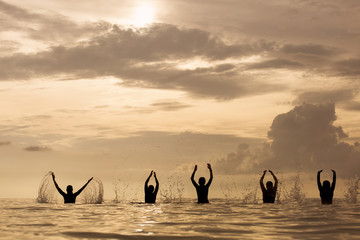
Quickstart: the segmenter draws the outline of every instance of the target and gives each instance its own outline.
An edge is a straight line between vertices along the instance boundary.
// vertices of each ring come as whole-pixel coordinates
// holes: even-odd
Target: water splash
[[[52,176],[53,172],[49,171],[43,178],[40,183],[38,192],[38,196],[36,200],[39,203],[58,203],[60,194],[57,191],[53,182]],[[98,204],[103,202],[103,196],[104,194],[103,185],[100,179],[94,178],[83,191],[80,195],[79,199],[81,203],[94,204]]]
[[[129,188],[129,184],[127,183],[122,183],[120,177],[113,182],[113,188],[115,195],[115,197],[114,202],[118,203],[126,199],[127,194],[128,196]]]
[[[360,177],[359,179],[358,175],[354,175],[353,178],[349,179],[348,182],[348,188],[344,195],[346,202],[349,203],[353,204],[357,203],[357,198],[359,193],[360,195],[359,189]]]
[[[163,199],[163,202],[167,203],[174,202],[181,202],[184,190],[184,183],[179,176],[171,176],[167,178],[166,183],[164,186],[160,188],[160,194]]]
[[[302,189],[303,189],[303,185],[300,178],[300,174],[299,173],[295,176],[294,180],[294,184],[290,190],[291,191],[287,191],[285,187],[285,185],[283,181],[280,182],[282,187],[281,186],[280,191],[278,194],[278,199],[277,199],[280,203],[280,196],[282,196],[282,198],[285,202],[296,203],[302,203],[305,199],[305,195]]]
[[[38,192],[38,196],[36,200],[39,203],[55,203],[58,201],[57,197],[57,191],[53,182],[52,177],[52,171],[49,171],[43,178],[39,186]]]
[[[259,186],[251,186],[250,184],[243,190],[245,191],[241,194],[243,195],[242,200],[243,203],[258,203],[259,199],[257,196],[257,192],[259,188]]]
[[[230,200],[237,199],[237,198],[236,194],[238,189],[237,188],[237,183],[233,181],[223,181],[225,182],[221,182],[220,185],[221,191],[224,196],[226,200]]]
[[[102,181],[98,178],[94,177],[93,179],[87,186],[79,196],[80,200],[81,203],[88,204],[99,204],[103,203],[104,190]]]

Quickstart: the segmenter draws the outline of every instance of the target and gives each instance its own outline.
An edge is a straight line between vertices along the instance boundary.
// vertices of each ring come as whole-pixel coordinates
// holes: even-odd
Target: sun
[[[132,25],[139,26],[144,26],[153,23],[155,20],[155,10],[154,6],[149,3],[140,3],[135,9],[132,21],[131,22]]]

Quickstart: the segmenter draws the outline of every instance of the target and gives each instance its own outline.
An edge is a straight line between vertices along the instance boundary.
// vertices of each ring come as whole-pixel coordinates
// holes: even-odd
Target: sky
[[[114,181],[132,185],[140,197],[144,182],[151,170],[155,170],[162,186],[174,175],[183,181],[187,196],[192,197],[195,193],[189,179],[195,164],[199,165],[198,176],[209,176],[205,163],[212,163],[215,176],[210,196],[221,197],[221,185],[234,178],[239,185],[257,184],[263,170],[269,169],[291,181],[291,177],[300,172],[307,195],[317,197],[315,181],[317,171],[324,168],[324,177],[331,178],[330,169],[337,170],[340,186],[360,171],[360,99],[359,88],[360,66],[360,3],[356,0],[282,0],[276,1],[254,0],[172,0],[116,1],[112,0],[44,1],[0,0],[0,124],[0,197],[36,197],[39,184],[43,176],[50,171],[55,172],[59,185],[63,187],[71,183],[77,189],[93,175],[104,181],[106,198],[113,198]]]

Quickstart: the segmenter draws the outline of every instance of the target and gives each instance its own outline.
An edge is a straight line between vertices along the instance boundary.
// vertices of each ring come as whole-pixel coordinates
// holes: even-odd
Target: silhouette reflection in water
[[[73,187],[70,185],[68,185],[66,189],[67,193],[63,192],[61,188],[58,185],[55,179],[55,176],[53,172],[52,175],[53,181],[58,192],[62,195],[64,199],[64,203],[74,203],[76,202],[76,198],[85,188],[93,178],[93,177],[89,179],[87,183],[81,188],[77,191],[78,192],[73,193]]]
[[[263,182],[263,180],[265,175],[267,171],[268,170],[264,170],[262,177],[260,179],[260,184],[263,195],[263,203],[274,203],[275,201],[276,193],[277,191],[278,181],[276,177],[272,171],[270,169],[269,171],[273,177],[275,182],[274,186],[273,183],[270,181],[269,180],[266,184],[266,189]]]
[[[193,184],[196,189],[198,199],[198,203],[209,203],[208,198],[208,194],[209,188],[212,182],[213,178],[213,174],[212,169],[210,164],[208,162],[207,166],[210,172],[210,178],[207,184],[204,183],[206,183],[206,179],[204,177],[200,177],[199,180],[199,184],[196,183],[194,179],[195,173],[197,170],[197,165],[195,165],[194,170],[191,177],[191,180]]]
[[[325,180],[321,186],[320,177],[320,173],[324,170],[320,170],[317,174],[317,180],[318,188],[320,192],[320,195],[322,204],[332,204],[332,201],[335,187],[336,183],[336,173],[334,170],[330,170],[333,172],[333,181],[330,187],[330,181]]]
[[[152,170],[149,176],[146,180],[144,188],[145,192],[145,203],[154,203],[156,202],[156,198],[159,187],[159,183],[157,177],[156,178],[156,173],[153,171]],[[148,186],[148,182],[153,174],[156,182],[156,185],[155,190],[153,185]]]

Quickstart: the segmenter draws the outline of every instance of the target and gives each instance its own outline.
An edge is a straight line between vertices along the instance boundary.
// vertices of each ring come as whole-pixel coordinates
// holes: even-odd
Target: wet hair
[[[148,186],[148,190],[149,192],[153,192],[154,191],[154,187],[155,186],[152,185]]]
[[[266,188],[268,189],[273,188],[273,183],[270,181],[269,180],[266,184]]]
[[[200,177],[199,180],[199,184],[201,185],[205,185],[206,179],[204,177]]]
[[[323,182],[323,187],[326,188],[330,188],[330,182],[326,180],[324,181]]]
[[[73,191],[73,187],[70,185],[68,185],[66,189],[68,193],[72,193]]]

